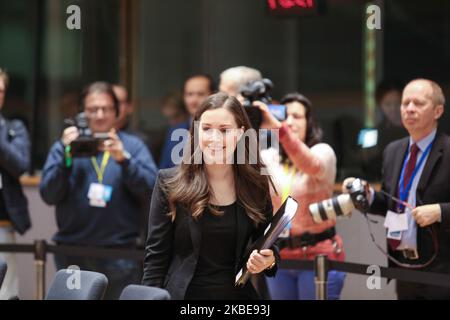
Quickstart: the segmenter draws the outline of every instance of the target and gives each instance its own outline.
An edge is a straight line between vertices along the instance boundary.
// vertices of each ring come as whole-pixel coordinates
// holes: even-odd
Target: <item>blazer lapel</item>
[[[417,195],[417,201],[416,199],[417,204],[420,204],[418,200],[421,200],[420,197],[426,189],[429,180],[434,167],[442,155],[443,147],[443,142],[442,135],[438,133],[434,142],[431,150],[420,178],[416,193]]]

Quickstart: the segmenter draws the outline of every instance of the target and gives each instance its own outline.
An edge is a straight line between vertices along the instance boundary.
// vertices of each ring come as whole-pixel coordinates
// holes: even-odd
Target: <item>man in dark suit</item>
[[[389,254],[402,264],[425,265],[420,270],[439,273],[450,273],[450,138],[438,130],[438,120],[444,112],[445,98],[439,85],[428,79],[417,79],[408,83],[403,91],[401,109],[402,122],[410,136],[396,141],[388,145],[384,151],[383,158],[382,190],[388,194],[407,202],[404,206],[382,193],[371,191],[368,196],[371,204],[369,213],[387,216],[387,221],[395,221],[388,224],[387,237]],[[450,299],[450,288],[397,281],[397,293],[399,299]],[[343,190],[352,179],[348,177],[343,184]],[[393,263],[389,261],[391,267],[403,267]],[[437,251],[437,256],[430,262]]]

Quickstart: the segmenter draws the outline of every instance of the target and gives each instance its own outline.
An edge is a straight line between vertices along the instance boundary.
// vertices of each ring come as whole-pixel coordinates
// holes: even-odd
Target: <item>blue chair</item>
[[[7,266],[6,261],[0,258],[0,289],[1,287],[7,271]]]
[[[57,272],[47,293],[46,300],[101,300],[103,297],[107,288],[108,280],[104,274],[89,271],[85,271],[69,269],[62,269]]]
[[[138,285],[129,285],[125,288],[124,288],[118,300],[170,300],[171,298],[169,293],[167,290],[155,287]]]

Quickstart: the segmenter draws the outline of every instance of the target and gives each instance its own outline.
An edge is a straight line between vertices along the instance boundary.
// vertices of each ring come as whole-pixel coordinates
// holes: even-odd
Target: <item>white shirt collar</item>
[[[425,150],[428,146],[435,138],[437,131],[436,127],[431,133],[416,143],[420,150],[420,151],[424,152]],[[413,140],[410,136],[409,140],[409,144],[411,147],[414,142]]]

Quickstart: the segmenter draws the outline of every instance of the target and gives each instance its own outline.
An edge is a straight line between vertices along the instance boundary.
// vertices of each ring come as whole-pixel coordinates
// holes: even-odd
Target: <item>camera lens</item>
[[[336,220],[337,217],[342,216],[350,216],[351,212],[354,207],[353,203],[349,194],[343,194],[336,197],[331,198],[320,202],[311,204],[309,207],[310,212],[315,223],[320,223],[329,220]]]

